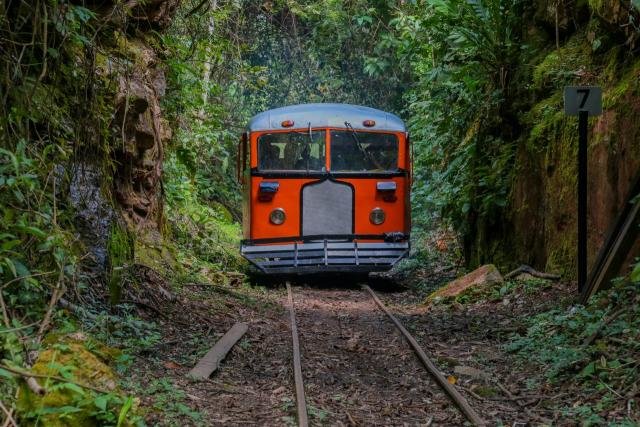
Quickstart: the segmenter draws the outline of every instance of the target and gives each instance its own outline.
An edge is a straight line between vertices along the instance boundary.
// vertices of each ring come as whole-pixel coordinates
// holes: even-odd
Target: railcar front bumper
[[[309,274],[318,273],[387,271],[409,253],[410,246],[408,241],[398,242],[342,242],[325,240],[305,243],[292,243],[282,244],[260,245],[243,242],[241,246],[241,254],[262,272],[266,274]]]

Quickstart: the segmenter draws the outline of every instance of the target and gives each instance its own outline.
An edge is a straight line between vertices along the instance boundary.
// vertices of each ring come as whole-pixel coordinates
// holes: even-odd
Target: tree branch
[[[185,17],[186,18],[198,12],[203,6],[209,2],[209,0],[202,0],[199,4],[186,14]],[[210,3],[205,11],[205,14],[210,8]]]
[[[0,364],[0,369],[2,369],[22,377],[23,377],[27,382],[29,378],[37,378],[54,380],[60,382],[72,384],[76,385],[80,387],[100,393],[105,394],[109,393],[109,391],[105,390],[86,384],[81,383],[58,376],[50,375],[38,374],[8,367],[8,366]]]

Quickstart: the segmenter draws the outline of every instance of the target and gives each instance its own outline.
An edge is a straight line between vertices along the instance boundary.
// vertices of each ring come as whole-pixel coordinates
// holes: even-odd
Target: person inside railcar
[[[265,170],[274,170],[281,169],[280,154],[280,148],[276,145],[274,143],[271,138],[267,137],[271,135],[266,135],[263,141],[259,146],[259,157],[260,161],[259,168]]]
[[[398,168],[397,161],[398,163],[398,145],[395,137],[388,135],[381,135],[380,137],[376,136],[376,140],[369,143],[366,148],[369,159],[375,159],[375,169],[383,171],[396,171]]]

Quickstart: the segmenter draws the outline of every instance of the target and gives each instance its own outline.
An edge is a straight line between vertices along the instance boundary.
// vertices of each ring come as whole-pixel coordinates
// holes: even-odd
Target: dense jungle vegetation
[[[452,257],[471,268],[490,261],[505,269],[525,262],[573,280],[575,268],[575,120],[562,114],[562,87],[568,84],[595,84],[604,87],[605,116],[591,121],[590,186],[599,199],[591,199],[590,257],[595,255],[640,166],[640,80],[640,4],[634,0],[549,1],[545,0],[157,0],[137,1],[5,0],[0,3],[0,382],[1,421],[10,413],[26,425],[67,419],[71,425],[129,425],[143,422],[135,399],[122,391],[117,379],[140,349],[149,348],[159,340],[154,324],[137,318],[131,301],[159,286],[168,290],[194,280],[228,283],[245,268],[237,250],[240,237],[240,193],[234,175],[237,140],[251,116],[272,107],[309,102],[339,102],[366,105],[397,113],[408,123],[415,154],[413,201],[416,253],[407,268],[426,268],[439,256],[429,244],[437,233],[456,236]],[[580,347],[580,330],[592,331],[624,298],[634,307],[610,326],[636,334],[640,264],[622,273],[613,298],[601,295],[575,317],[549,311],[511,344],[510,350],[532,353],[547,337],[543,324],[555,329],[572,322],[569,333],[555,337],[568,349],[558,356],[546,345],[536,360],[553,365],[553,379],[561,378],[566,367],[594,358],[581,372],[584,383],[601,391],[604,383],[628,387],[623,377],[638,379],[638,363],[619,357],[613,366],[595,357],[601,353]],[[24,380],[31,374],[46,379],[50,393],[40,397]],[[626,340],[613,354],[638,353],[637,344]],[[578,407],[587,418],[598,421],[596,412]]]

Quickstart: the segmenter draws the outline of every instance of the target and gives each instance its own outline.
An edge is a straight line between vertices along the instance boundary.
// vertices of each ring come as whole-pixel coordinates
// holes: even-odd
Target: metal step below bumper
[[[388,270],[409,253],[409,242],[340,242],[325,240],[318,242],[282,244],[272,245],[258,245],[242,244],[241,251],[243,256],[265,274],[303,274],[341,272],[368,272]]]

